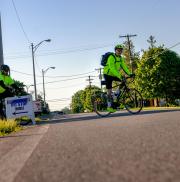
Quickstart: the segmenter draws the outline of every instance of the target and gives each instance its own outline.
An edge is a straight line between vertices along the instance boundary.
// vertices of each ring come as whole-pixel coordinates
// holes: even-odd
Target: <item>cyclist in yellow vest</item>
[[[1,65],[0,70],[0,99],[3,99],[4,98],[13,96],[12,92],[10,91],[10,87],[16,87],[15,83],[14,85],[14,81],[10,76],[10,69],[8,65]]]
[[[123,77],[122,76],[120,72],[121,69],[123,69],[123,70],[127,75],[132,76],[134,75],[129,70],[126,64],[125,65],[125,61],[124,57],[121,56],[123,51],[123,45],[116,45],[115,48],[115,54],[109,56],[107,62],[106,66],[105,66],[103,71],[105,82],[106,80],[106,86],[108,97],[108,105],[107,110],[110,112],[114,112],[117,110],[113,109],[112,104],[113,100],[112,95],[112,82],[115,81],[121,81]]]

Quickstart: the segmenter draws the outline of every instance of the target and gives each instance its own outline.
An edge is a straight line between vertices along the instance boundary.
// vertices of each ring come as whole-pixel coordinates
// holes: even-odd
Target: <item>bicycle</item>
[[[119,110],[125,109],[132,114],[136,114],[140,112],[142,110],[143,104],[143,98],[140,92],[134,88],[129,88],[126,81],[132,77],[126,77],[121,81],[123,82],[119,83],[115,86],[113,86],[113,88],[118,87],[118,88],[115,93],[114,91],[112,94],[113,96],[113,108]],[[103,92],[96,94],[93,97],[93,104],[94,110],[99,116],[104,117],[108,116],[112,113],[107,111],[107,93]],[[101,85],[105,85],[105,81],[102,81]]]

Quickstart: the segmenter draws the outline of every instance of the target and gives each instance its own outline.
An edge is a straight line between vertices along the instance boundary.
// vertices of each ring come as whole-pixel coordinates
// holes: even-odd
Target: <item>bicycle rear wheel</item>
[[[106,93],[102,93],[99,95],[95,95],[93,98],[93,104],[94,110],[99,116],[104,117],[105,117],[111,114],[108,110],[107,112],[107,95]]]
[[[124,100],[123,100],[125,108],[129,111],[127,112],[129,112],[133,114],[137,114],[138,113],[142,110],[143,104],[143,100],[142,96],[139,91],[138,91],[135,89],[127,89],[124,94],[125,94],[124,96]]]

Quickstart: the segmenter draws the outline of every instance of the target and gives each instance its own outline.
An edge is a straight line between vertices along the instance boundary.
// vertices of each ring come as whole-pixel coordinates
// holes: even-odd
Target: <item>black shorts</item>
[[[111,76],[104,74],[104,78],[106,82],[106,89],[112,89],[112,82],[115,81],[121,81],[119,78]]]

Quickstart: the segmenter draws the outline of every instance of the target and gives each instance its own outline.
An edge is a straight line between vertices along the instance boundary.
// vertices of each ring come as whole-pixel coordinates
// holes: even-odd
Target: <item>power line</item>
[[[16,15],[19,22],[21,28],[24,34],[24,35],[30,45],[30,41],[27,35],[27,34],[24,29],[19,16],[18,13],[18,12],[15,5],[14,0],[12,0],[12,2]]]
[[[80,52],[94,50],[103,48],[108,47],[113,45],[111,44],[112,45],[108,44],[110,45],[99,46],[99,47],[88,48],[78,49],[70,50],[60,51],[62,50],[55,52],[40,54],[36,54],[36,57],[45,56],[55,55],[60,54],[64,54],[76,52]],[[6,57],[6,59],[19,59],[32,57],[28,55],[19,55],[21,56],[16,56]]]
[[[82,85],[85,85],[85,83],[78,83],[80,84],[76,84],[62,87],[54,88],[48,88],[48,90],[51,89],[55,90],[59,89],[70,88]]]
[[[83,78],[87,77],[85,76],[81,77],[80,77],[68,79],[55,81],[47,82],[45,84],[53,83],[65,81],[73,80]],[[37,85],[44,84],[42,83],[38,83]]]
[[[49,102],[53,102],[62,101],[66,101],[71,100],[71,96],[70,98],[66,98],[54,99],[46,100]]]
[[[42,54],[36,54],[36,57],[47,56],[61,54],[65,54],[75,52],[80,52],[94,50],[107,47],[112,46],[112,44],[110,44],[106,45],[97,47],[90,48],[78,49],[70,50],[66,50],[62,51],[64,50],[60,50],[56,52],[55,52],[47,53],[49,52]],[[6,60],[18,59],[31,58],[31,56],[29,55],[20,55],[18,56],[8,56],[10,57],[6,56],[8,57],[5,56]],[[176,43],[175,45],[167,49],[171,49],[171,48],[175,47],[180,44],[180,43]]]
[[[95,71],[91,71],[89,72],[78,74],[73,75],[59,76],[45,76],[48,78],[55,78],[62,77],[60,78],[64,77],[64,78],[77,76],[84,75],[92,73],[96,72]]]
[[[61,78],[65,77],[63,78],[72,77],[83,75],[85,75],[90,73],[94,73],[96,71],[90,71],[92,72],[88,72],[79,74],[70,75],[62,76],[61,75],[55,76],[46,76],[46,78],[60,78],[61,76]],[[16,71],[17,70],[12,70],[10,71],[14,72],[25,75],[30,76],[34,75],[32,74],[27,73]],[[42,77],[42,75],[35,75],[38,77]]]
[[[69,51],[68,52],[81,50],[85,49],[89,48],[87,49],[101,48],[106,47],[113,46],[112,42],[110,45],[110,43],[108,44],[103,44],[95,46],[96,45],[91,46],[93,45],[87,45],[76,47],[64,49],[65,50],[59,49],[43,50],[38,51],[41,52],[48,53],[57,52],[65,52]],[[7,56],[10,55],[14,55],[14,56],[18,54],[27,54],[30,52],[13,52],[7,53],[6,51],[5,55]],[[28,55],[23,55],[26,56]]]

